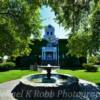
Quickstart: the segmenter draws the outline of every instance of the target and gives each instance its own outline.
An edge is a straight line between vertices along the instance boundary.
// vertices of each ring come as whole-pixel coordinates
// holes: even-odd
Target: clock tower
[[[53,26],[51,25],[49,25],[45,27],[45,33],[43,38],[49,41],[53,40],[55,37],[55,33],[54,35],[55,30]]]

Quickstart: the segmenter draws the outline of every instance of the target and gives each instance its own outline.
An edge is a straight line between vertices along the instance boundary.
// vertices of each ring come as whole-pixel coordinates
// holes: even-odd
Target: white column
[[[55,60],[55,51],[53,51],[53,60]]]
[[[51,60],[54,60],[54,50],[53,53],[53,59]]]

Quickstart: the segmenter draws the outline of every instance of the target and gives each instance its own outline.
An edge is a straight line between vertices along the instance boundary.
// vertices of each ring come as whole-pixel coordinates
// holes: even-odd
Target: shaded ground
[[[78,98],[69,99],[72,100],[100,100],[100,87],[96,85],[93,83],[82,80],[79,80],[79,85],[81,89],[81,91],[79,91],[78,96],[77,94]],[[0,84],[0,100],[17,100],[15,99],[14,99],[11,93],[11,92],[15,86],[19,83],[19,80],[12,80],[14,81],[10,81],[5,83]],[[65,99],[58,99],[61,100],[67,100]],[[56,99],[51,99],[54,100]]]

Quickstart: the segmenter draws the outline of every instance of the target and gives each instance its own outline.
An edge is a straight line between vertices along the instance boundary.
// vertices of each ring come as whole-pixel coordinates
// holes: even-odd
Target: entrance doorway
[[[53,52],[46,52],[46,60],[48,61],[52,61],[53,59]]]

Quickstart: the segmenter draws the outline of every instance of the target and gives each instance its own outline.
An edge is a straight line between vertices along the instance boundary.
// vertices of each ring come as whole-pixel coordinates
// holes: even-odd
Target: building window
[[[49,35],[49,32],[47,32],[47,35]]]
[[[52,31],[51,34],[52,36]]]

